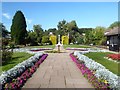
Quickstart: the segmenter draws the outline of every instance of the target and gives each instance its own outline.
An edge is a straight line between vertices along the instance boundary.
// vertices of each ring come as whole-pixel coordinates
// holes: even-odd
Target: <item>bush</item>
[[[62,44],[64,45],[68,45],[69,43],[69,37],[67,36],[62,36]]]
[[[3,50],[2,53],[2,63],[3,63],[8,60],[11,60],[12,56],[13,53],[7,50]]]
[[[2,45],[6,45],[4,46],[8,45],[9,41],[9,39],[7,39],[3,38],[2,41]]]
[[[57,39],[55,35],[51,35],[49,38],[50,42],[51,40],[52,45],[54,45],[58,42],[57,41],[56,39]]]

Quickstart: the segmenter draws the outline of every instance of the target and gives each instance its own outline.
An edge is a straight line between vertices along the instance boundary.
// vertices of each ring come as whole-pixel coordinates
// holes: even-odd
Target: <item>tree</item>
[[[42,30],[41,25],[37,24],[38,25],[34,25],[33,28],[34,32],[36,33],[37,43],[41,43],[43,34],[43,28]]]
[[[113,29],[115,27],[120,27],[120,21],[117,21],[113,23],[109,26],[109,29]]]
[[[9,33],[6,28],[3,24],[4,23],[0,23],[0,32],[2,35],[2,37],[6,37]]]
[[[100,26],[97,27],[91,31],[91,29],[89,32],[85,33],[85,37],[84,38],[85,44],[90,44],[99,45],[103,44],[106,40],[105,36],[104,35],[105,28]]]
[[[74,20],[69,23],[67,25],[68,30],[71,30],[78,31],[78,28],[75,20]]]
[[[53,33],[51,34],[57,35],[58,33],[57,29],[55,28],[50,28],[47,30],[45,30],[43,35],[49,35],[51,31]]]
[[[25,18],[22,12],[21,11],[17,11],[14,16],[12,21],[11,30],[11,36],[13,41],[14,39],[15,44],[25,44],[25,39],[27,35],[27,32],[26,27],[27,27]]]
[[[58,32],[61,36],[65,35],[65,36],[69,34],[69,39],[70,43],[74,43],[75,41],[75,37],[76,39],[75,34],[78,32],[78,28],[75,20],[70,21],[72,22],[67,22],[65,20],[58,22],[57,28],[58,26]]]
[[[28,34],[27,41],[30,45],[35,46],[33,45],[38,45],[37,41],[37,37],[35,32],[29,31]]]
[[[43,36],[42,39],[42,43],[46,44],[49,43],[50,43],[49,36]]]
[[[65,34],[66,24],[67,24],[66,20],[61,20],[63,21],[59,21],[57,27],[58,27],[58,31],[60,35],[64,35]]]
[[[95,36],[94,40],[95,38],[95,43],[96,45],[100,45],[104,43],[106,40],[105,35],[104,37],[105,28],[100,26],[99,26],[95,28]]]
[[[81,34],[82,36],[82,34],[87,32],[91,30],[93,30],[93,28],[79,28],[78,30],[79,34]]]

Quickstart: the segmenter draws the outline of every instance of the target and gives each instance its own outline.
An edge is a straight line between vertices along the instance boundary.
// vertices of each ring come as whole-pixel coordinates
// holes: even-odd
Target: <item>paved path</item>
[[[47,58],[40,66],[30,79],[29,79],[23,87],[24,88],[93,88],[83,76],[80,71],[75,64],[71,59],[69,56],[69,52],[65,52],[67,53],[49,53],[48,57]]]

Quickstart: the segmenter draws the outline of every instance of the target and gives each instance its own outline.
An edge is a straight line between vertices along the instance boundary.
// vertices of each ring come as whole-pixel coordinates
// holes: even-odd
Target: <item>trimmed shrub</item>
[[[68,45],[69,43],[69,37],[67,36],[62,36],[62,44],[64,45]]]
[[[52,43],[52,45],[55,45],[57,41],[56,40],[56,36],[55,35],[51,35],[49,39]]]
[[[3,63],[8,60],[11,60],[12,56],[13,53],[7,50],[3,50],[2,53],[2,63]]]

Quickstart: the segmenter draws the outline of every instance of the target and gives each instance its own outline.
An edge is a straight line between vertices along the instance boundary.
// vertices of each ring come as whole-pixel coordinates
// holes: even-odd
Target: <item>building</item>
[[[119,51],[120,49],[120,28],[116,27],[115,28],[108,30],[105,32],[105,36],[107,36],[107,45],[109,46],[109,50],[114,51]]]

